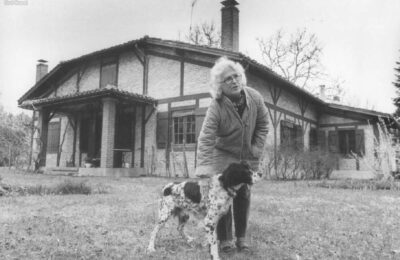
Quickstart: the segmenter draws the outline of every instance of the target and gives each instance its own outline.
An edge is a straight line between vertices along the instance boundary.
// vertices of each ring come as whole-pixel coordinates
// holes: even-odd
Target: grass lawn
[[[162,186],[172,180],[157,178],[85,178],[39,175],[15,173],[2,169],[0,173],[4,183],[12,185],[55,185],[67,179],[86,182],[91,186],[104,185],[109,192],[105,194],[83,195],[57,195],[0,197],[0,259],[192,259],[208,259],[208,248],[201,247],[204,237],[201,227],[197,225],[197,221],[190,221],[188,225],[188,233],[198,239],[190,246],[183,241],[176,230],[176,221],[171,219],[160,233],[156,242],[157,253],[146,254],[145,250],[157,215],[157,206],[156,201]],[[276,182],[264,181],[253,187],[248,237],[253,250],[250,254],[234,253],[221,255],[223,259],[400,259],[400,191],[384,191],[329,189],[315,187],[306,182]]]

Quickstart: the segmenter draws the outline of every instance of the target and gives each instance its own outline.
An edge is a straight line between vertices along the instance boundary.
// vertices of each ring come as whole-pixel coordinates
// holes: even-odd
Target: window
[[[286,121],[281,121],[281,144],[282,148],[286,149],[287,148],[291,149],[300,150],[303,146],[303,138],[302,129],[300,125],[296,125],[293,123]]]
[[[48,135],[47,152],[50,153],[58,153],[59,149],[60,135],[60,121],[56,121],[58,122],[50,122],[48,126]]]
[[[103,88],[107,86],[108,84],[116,86],[117,84],[117,61],[115,59],[111,60],[103,61],[103,63],[101,67],[100,80],[100,88]]]
[[[339,132],[338,130],[339,148],[339,152],[344,155],[351,155],[352,153],[356,153],[356,139],[355,130],[340,130]]]
[[[309,146],[310,150],[317,150],[318,148],[318,134],[317,129],[313,128],[311,128],[309,134]]]
[[[183,112],[174,112],[173,115],[173,138],[174,136],[173,143],[176,144],[192,144],[196,142],[196,136],[195,117],[194,113],[191,111],[185,111],[187,112],[181,111]]]

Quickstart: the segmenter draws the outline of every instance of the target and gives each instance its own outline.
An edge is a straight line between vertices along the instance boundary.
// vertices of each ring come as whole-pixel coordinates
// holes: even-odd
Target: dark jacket
[[[197,162],[196,173],[196,177],[209,177],[220,172],[227,167],[230,163],[245,160],[249,161],[252,166],[256,166],[264,148],[265,141],[268,131],[268,112],[262,96],[255,90],[248,87],[244,87],[244,91],[246,96],[246,107],[241,118],[235,109],[232,102],[224,95],[219,99],[213,99],[207,111],[198,140]]]

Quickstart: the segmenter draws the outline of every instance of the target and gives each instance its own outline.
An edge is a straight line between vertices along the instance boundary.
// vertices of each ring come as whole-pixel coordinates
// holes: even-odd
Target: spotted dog
[[[245,162],[231,164],[220,174],[216,175],[211,178],[204,184],[198,182],[188,181],[177,183],[170,183],[163,187],[163,194],[159,204],[159,219],[151,235],[148,247],[149,252],[155,251],[155,240],[158,232],[164,225],[171,215],[178,218],[178,230],[181,235],[188,242],[194,240],[185,233],[184,227],[189,218],[189,214],[192,214],[199,218],[204,219],[204,223],[207,239],[209,246],[211,258],[215,260],[219,259],[217,240],[216,227],[219,220],[229,209],[235,196],[237,191],[244,185],[251,185],[261,179],[262,174],[251,170],[249,165]]]

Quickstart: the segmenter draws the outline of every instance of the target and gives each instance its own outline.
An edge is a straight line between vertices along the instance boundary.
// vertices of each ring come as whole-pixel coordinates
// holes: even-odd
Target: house
[[[225,56],[241,63],[246,70],[248,85],[258,90],[263,96],[269,112],[270,131],[267,138],[268,144],[276,151],[282,145],[306,149],[317,146],[341,155],[336,168],[343,170],[364,170],[357,160],[347,156],[351,151],[369,158],[374,158],[373,144],[376,132],[372,126],[381,118],[389,125],[394,119],[388,114],[329,103],[294,85],[266,67],[238,51],[239,35],[239,11],[235,0],[222,1],[222,48],[213,48],[154,38],[148,36],[62,62],[48,73],[46,61],[40,59],[37,68],[37,83],[18,100],[19,107],[33,110],[37,129],[35,135],[38,166],[54,170],[64,170],[68,166],[68,171],[78,175],[136,176],[151,171],[164,175],[171,172],[181,175],[182,169],[188,169],[191,174],[196,164],[196,141],[208,106],[211,100],[209,89],[209,71],[217,58]]]

